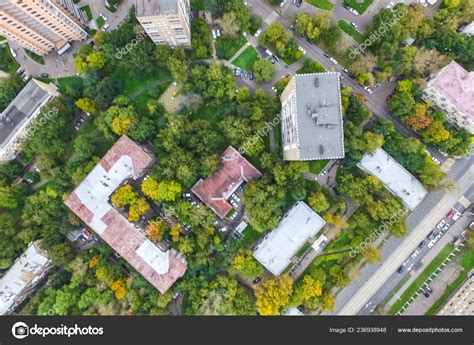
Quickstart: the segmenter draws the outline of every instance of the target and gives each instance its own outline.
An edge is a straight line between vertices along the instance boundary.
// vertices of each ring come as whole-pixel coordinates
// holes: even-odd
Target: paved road
[[[392,93],[396,86],[396,82],[386,82],[371,95],[366,92],[358,83],[343,72],[340,64],[336,65],[331,62],[323,54],[325,52],[315,45],[310,43],[295,33],[294,37],[298,44],[305,49],[307,53],[305,57],[309,57],[317,61],[328,70],[333,70],[341,73],[344,79],[341,84],[352,88],[353,92],[365,95],[366,100],[365,104],[376,116],[383,119],[392,121],[399,132],[405,136],[415,137],[419,137],[416,133],[404,125],[398,120],[391,116],[387,105],[386,98]],[[263,1],[256,0],[252,0],[247,2],[251,12],[263,18],[264,22],[263,26],[266,27],[265,18],[272,17],[276,10]],[[277,19],[286,29],[290,30],[291,21],[295,15],[294,5],[289,4],[283,10],[280,17]],[[298,70],[289,66],[275,77],[273,83],[287,73],[293,74]],[[428,147],[431,154],[436,157],[443,163],[446,159],[444,156],[440,154],[438,150]],[[314,12],[314,7],[307,5],[302,5],[301,11],[308,8]],[[338,20],[337,16],[339,12],[334,12],[334,20]],[[272,89],[267,84],[263,89]],[[366,17],[370,19],[371,16],[367,15],[358,17]]]
[[[392,238],[387,241],[381,249],[385,259],[381,265],[367,265],[363,268],[361,278],[354,281],[337,296],[337,315],[355,315],[369,302],[372,297],[402,264],[418,245],[449,211],[461,196],[471,191],[474,179],[474,157],[469,159],[464,159],[457,162],[448,174],[451,179],[457,183],[457,190],[447,193],[439,191],[430,193],[408,218],[407,221],[410,233],[407,237],[402,239]]]
[[[424,269],[438,254],[446,245],[451,242],[465,230],[471,221],[468,211],[463,216],[455,222],[445,217],[443,218],[450,227],[442,236],[431,249],[426,244],[422,249],[418,248],[418,254],[413,260],[409,256],[405,262],[405,267],[413,267],[412,272],[405,271],[401,273],[395,272],[389,278],[364,307],[359,311],[359,315],[370,315],[376,307],[381,304],[404,279],[409,274],[411,275],[409,280],[404,285],[397,293],[394,300],[400,296],[421,273]],[[474,186],[470,186],[472,187],[465,193],[472,202],[474,202]],[[458,203],[454,206],[460,212],[465,211],[463,206]],[[438,228],[431,229],[436,233],[441,233]]]

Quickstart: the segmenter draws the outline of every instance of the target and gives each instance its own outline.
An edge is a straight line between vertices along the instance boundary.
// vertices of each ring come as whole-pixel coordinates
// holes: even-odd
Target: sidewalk
[[[250,46],[250,42],[247,41],[235,54],[232,58],[228,60],[231,63],[244,51]]]

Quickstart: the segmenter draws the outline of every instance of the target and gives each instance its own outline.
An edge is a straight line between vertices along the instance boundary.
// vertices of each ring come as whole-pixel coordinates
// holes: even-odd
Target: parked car
[[[436,164],[440,165],[441,163],[441,161],[437,158],[433,156],[431,158]]]
[[[253,283],[254,285],[259,283],[261,280],[261,278],[260,277],[256,277],[253,281]]]
[[[14,49],[10,47],[10,52],[14,59],[15,57],[16,59],[17,55]]]
[[[254,36],[257,38],[261,35],[262,31],[262,29],[258,29],[255,34]]]
[[[44,73],[40,73],[40,77],[44,78],[48,78],[49,76],[49,74],[47,73],[42,72]]]
[[[111,27],[110,26],[109,24],[105,24],[102,28],[103,31],[109,31],[107,30]]]
[[[300,46],[298,48],[303,54],[304,56],[306,54],[306,50]]]
[[[333,59],[335,58],[330,57],[329,59],[333,64],[337,65],[338,64],[337,60]]]
[[[365,86],[364,88],[369,94],[373,94],[373,92],[369,87]]]
[[[405,266],[403,265],[401,265],[397,270],[398,273],[403,273],[405,270]]]
[[[327,174],[328,170],[327,169],[323,169],[320,174],[320,176],[325,176]]]
[[[429,293],[423,288],[421,288],[421,291],[423,295],[427,298],[429,297]]]
[[[393,1],[389,3],[386,7],[388,9],[392,9],[394,7],[395,3]]]
[[[450,219],[454,220],[454,221],[458,220],[461,214],[456,210],[454,209],[452,209],[448,215],[447,217]]]
[[[100,13],[99,16],[105,21],[109,20],[108,19],[103,13]]]
[[[424,247],[426,244],[426,240],[422,240],[418,246],[420,249]]]
[[[323,52],[323,54],[326,58],[330,59],[331,57],[327,52]]]
[[[426,285],[425,290],[426,288],[427,292],[431,294],[433,292],[432,288],[428,285]]]
[[[356,30],[358,27],[358,26],[355,22],[351,22],[351,26],[355,28]]]

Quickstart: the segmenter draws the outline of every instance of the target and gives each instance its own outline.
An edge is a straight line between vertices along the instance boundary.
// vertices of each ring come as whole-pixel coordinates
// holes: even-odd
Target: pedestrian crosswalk
[[[269,25],[270,25],[278,19],[279,15],[275,11],[271,11],[273,12],[271,13],[265,18],[264,22]]]

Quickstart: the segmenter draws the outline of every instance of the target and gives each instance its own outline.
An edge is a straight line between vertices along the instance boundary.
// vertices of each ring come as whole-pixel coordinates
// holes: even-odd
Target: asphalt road
[[[405,272],[400,273],[395,271],[370,300],[358,313],[358,315],[370,315],[391,293],[403,280],[408,274],[417,267],[419,267],[416,273],[410,273],[416,276],[421,273],[427,264],[443,249],[445,245],[452,241],[464,231],[471,221],[469,216],[465,215],[456,221],[451,220],[446,217],[442,218],[450,227],[444,232],[436,227],[433,229],[433,233],[438,235],[435,239],[441,236],[432,248],[429,248],[428,244],[430,240],[425,238],[425,245],[421,248],[416,249],[417,253],[413,259],[411,255],[404,261]],[[470,201],[474,203],[474,186],[471,186],[465,194]],[[462,213],[466,209],[460,204],[456,202],[455,209]]]
[[[306,56],[318,62],[328,70],[333,70],[339,72],[343,78],[342,84],[352,88],[353,92],[365,95],[366,105],[377,117],[393,122],[397,130],[405,136],[414,137],[419,137],[416,133],[404,125],[397,119],[391,116],[387,105],[386,98],[392,93],[396,86],[396,82],[384,82],[381,87],[375,89],[372,95],[365,91],[363,87],[345,73],[340,64],[335,65],[324,56],[324,51],[314,44],[310,44],[307,40],[294,33],[294,38],[302,48],[306,50]],[[251,12],[263,18],[263,28],[278,20],[286,29],[290,30],[291,21],[295,16],[298,11],[311,11],[316,14],[315,8],[304,3],[299,9],[290,2],[282,9],[277,8],[273,8],[263,1],[257,0],[249,0],[248,5]],[[427,148],[431,155],[437,157],[442,163],[447,159],[440,154],[438,150],[428,146]],[[345,12],[341,11],[334,11],[333,16],[334,22],[339,19],[337,16],[343,13],[345,18],[346,14],[353,15],[343,8]],[[359,20],[370,21],[372,16],[367,14],[363,16],[358,16]],[[282,75],[290,72],[294,72],[289,65]],[[282,15],[275,17],[277,11]],[[272,21],[264,20],[271,17]],[[338,2],[335,7],[341,6]]]
[[[379,265],[366,265],[362,270],[361,277],[353,282],[338,294],[336,300],[337,305],[336,314],[341,315],[355,315],[362,309],[415,249],[419,244],[456,203],[459,198],[467,193],[472,191],[474,178],[474,157],[457,161],[448,175],[451,180],[456,181],[457,186],[456,190],[448,193],[440,191],[430,193],[408,218],[407,221],[410,233],[407,237],[402,239],[392,238],[387,241],[382,248],[384,259],[383,263]]]

